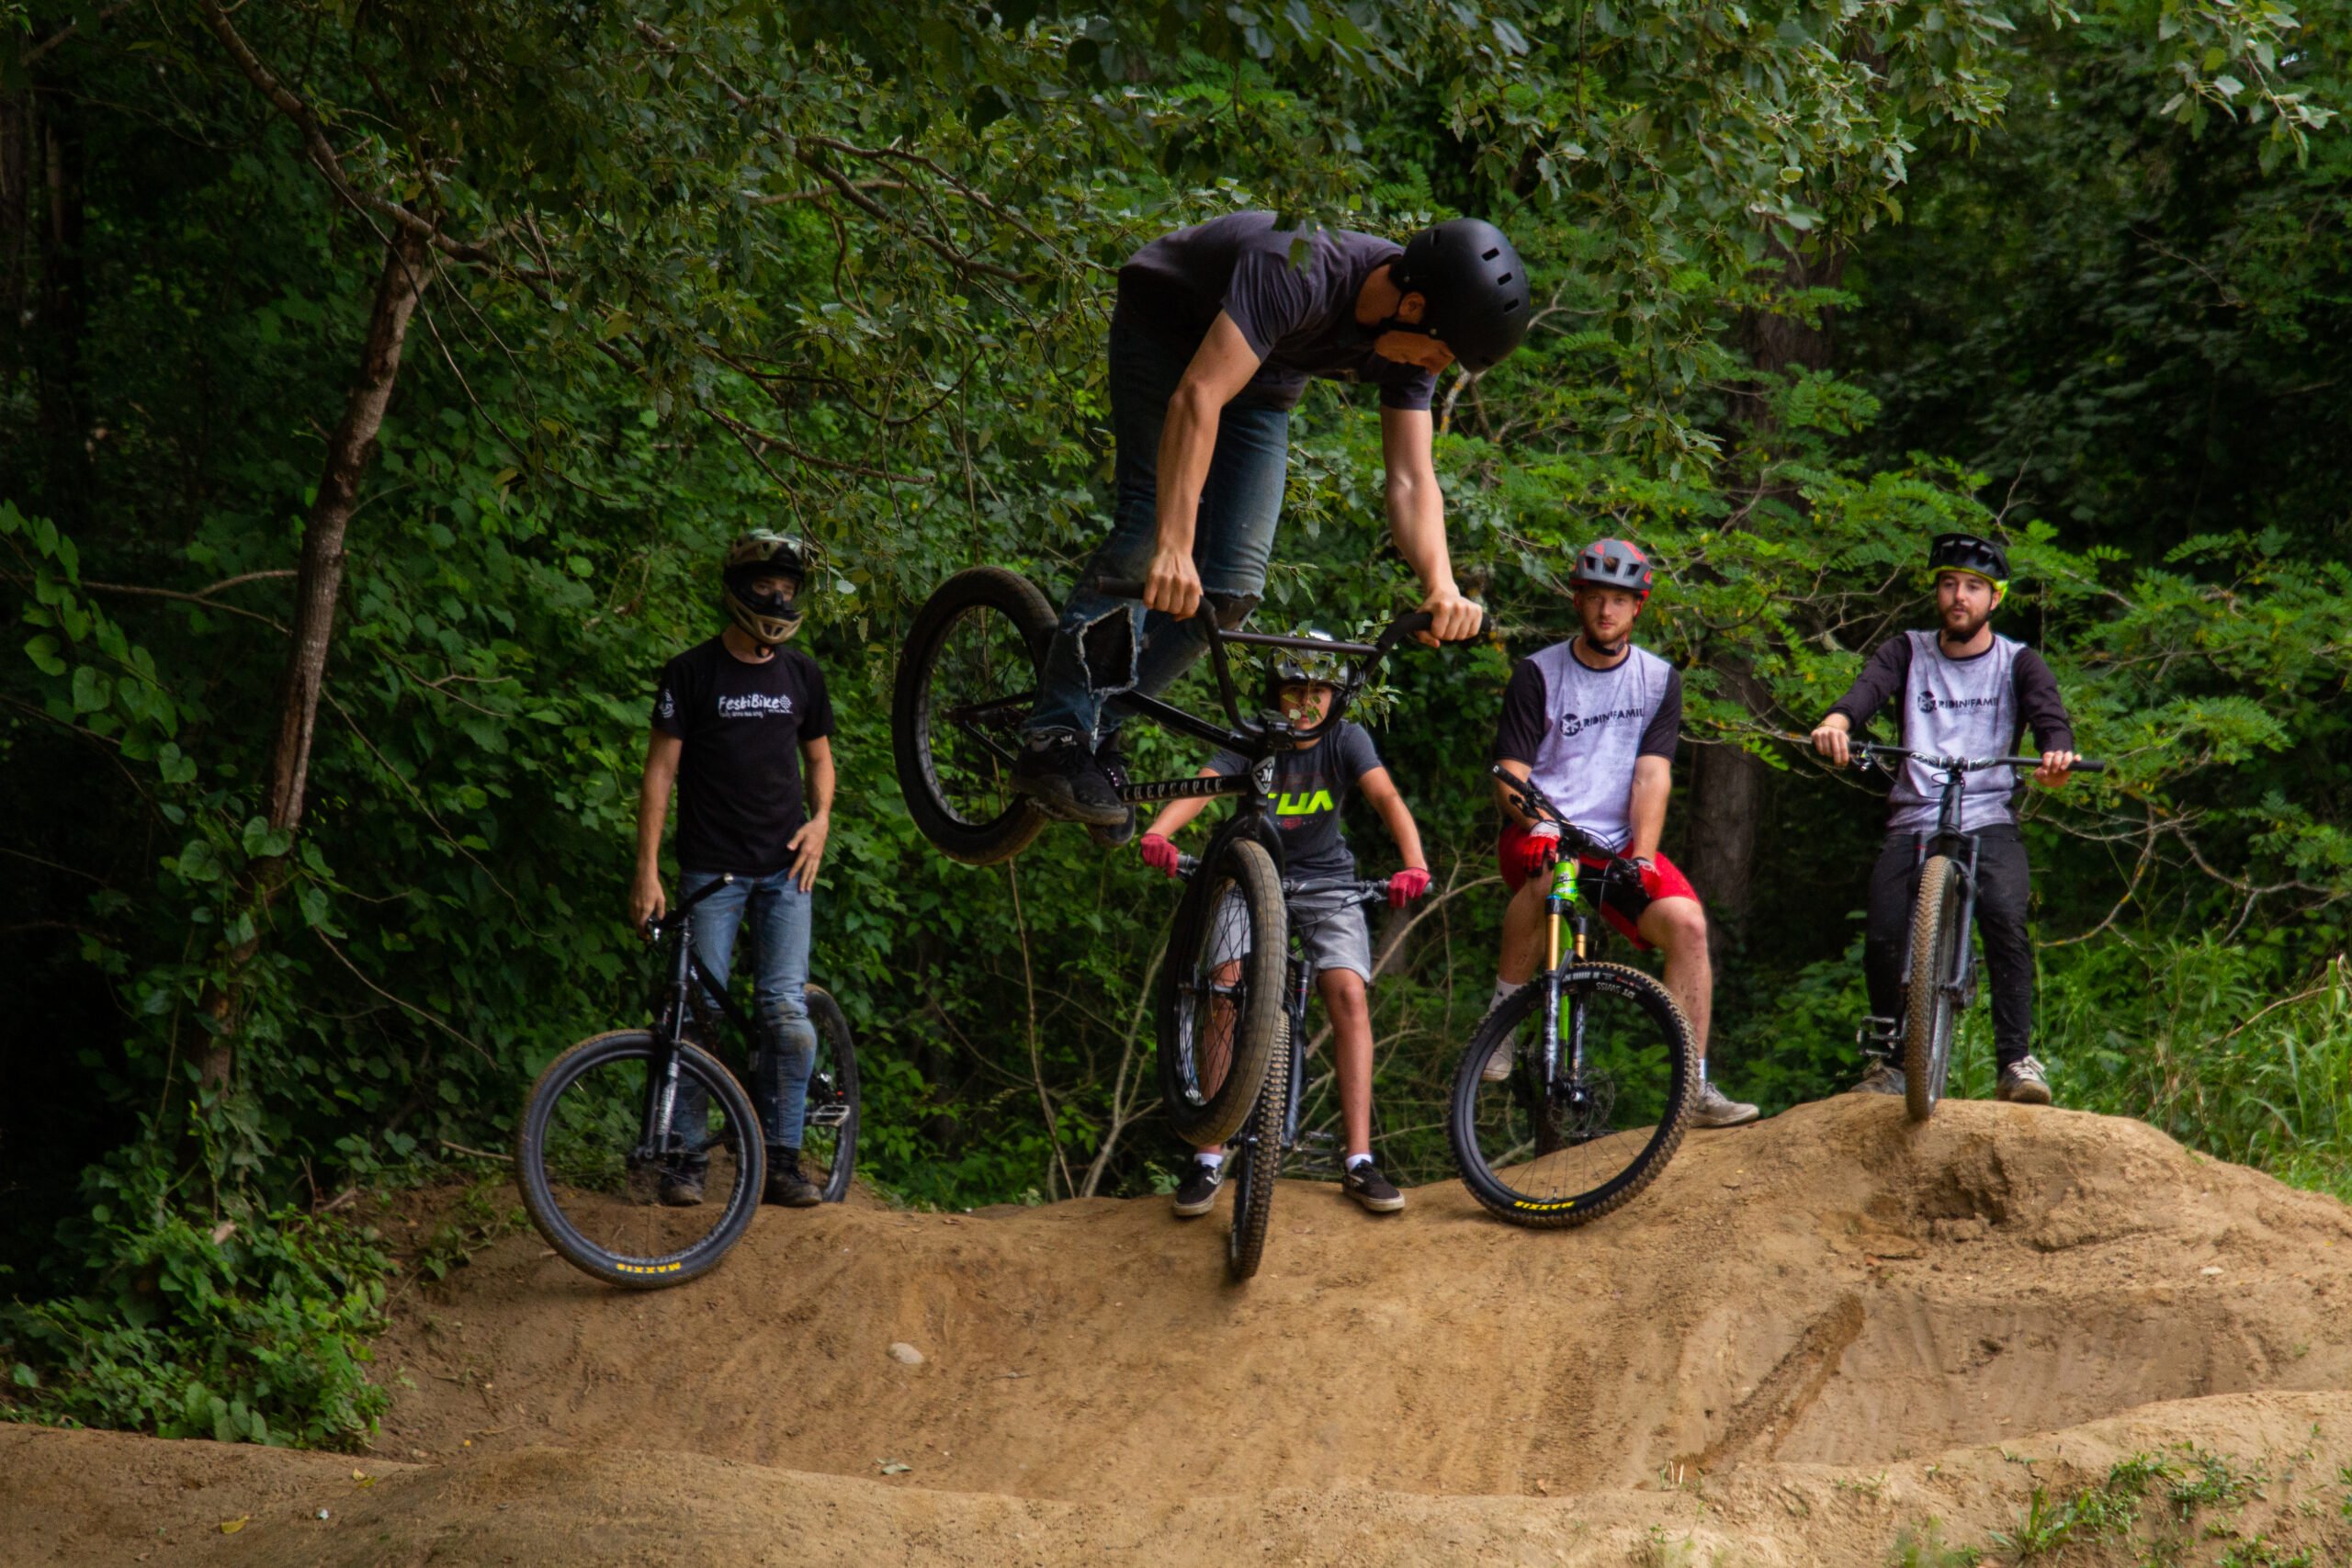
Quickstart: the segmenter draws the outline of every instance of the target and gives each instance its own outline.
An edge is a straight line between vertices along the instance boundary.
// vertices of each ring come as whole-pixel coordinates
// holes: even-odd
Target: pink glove
[[[1393,874],[1388,880],[1388,899],[1392,906],[1401,908],[1425,893],[1430,885],[1430,874],[1425,868],[1408,867]]]
[[[1146,833],[1139,841],[1139,854],[1145,863],[1172,878],[1178,875],[1179,852],[1170,839],[1156,833]]]
[[[1517,848],[1522,875],[1532,877],[1541,874],[1554,863],[1559,853],[1559,829],[1556,823],[1546,821],[1534,824]]]

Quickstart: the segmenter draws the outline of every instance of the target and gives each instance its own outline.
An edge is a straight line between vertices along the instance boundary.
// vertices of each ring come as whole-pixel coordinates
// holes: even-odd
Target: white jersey
[[[1944,656],[1937,633],[1914,630],[1905,633],[1910,643],[1909,676],[1902,694],[1902,748],[1938,756],[1976,758],[2011,754],[2021,728],[2016,692],[2016,660],[2024,645],[1996,634],[1986,653],[1958,660]],[[1892,791],[1892,830],[1928,833],[1937,826],[1942,788],[1939,773],[1922,761],[1906,760]],[[2020,784],[2017,769],[2009,766],[1969,773],[1962,800],[1963,832],[2015,821],[2012,799]]]
[[[1611,669],[1595,670],[1575,656],[1573,638],[1542,650],[1518,665],[1506,694],[1495,757],[1526,762],[1532,779],[1571,822],[1612,852],[1622,850],[1631,838],[1630,802],[1635,763],[1642,755],[1672,755],[1679,734],[1681,707],[1680,677],[1665,660],[1636,647]]]

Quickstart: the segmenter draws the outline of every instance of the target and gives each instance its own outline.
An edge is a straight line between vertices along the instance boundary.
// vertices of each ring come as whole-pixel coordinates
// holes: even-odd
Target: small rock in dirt
[[[894,1342],[888,1348],[888,1353],[895,1359],[904,1364],[911,1366],[923,1364],[926,1359],[918,1348],[907,1342]]]

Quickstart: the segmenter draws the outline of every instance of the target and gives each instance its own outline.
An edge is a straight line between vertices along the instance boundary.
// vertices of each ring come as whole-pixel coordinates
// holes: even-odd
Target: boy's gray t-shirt
[[[1286,874],[1295,878],[1351,879],[1356,876],[1356,863],[1342,831],[1340,813],[1350,793],[1366,773],[1383,766],[1371,737],[1360,725],[1344,720],[1313,748],[1279,754],[1273,773],[1274,819],[1282,834]],[[1248,771],[1249,762],[1236,752],[1220,750],[1205,764],[1212,772],[1229,776]]]

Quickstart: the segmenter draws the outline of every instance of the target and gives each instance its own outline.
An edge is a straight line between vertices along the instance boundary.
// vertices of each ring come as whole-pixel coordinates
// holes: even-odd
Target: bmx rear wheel
[[[802,1152],[804,1166],[828,1202],[842,1202],[854,1179],[859,1121],[859,1083],[854,1039],[839,1003],[828,993],[812,985],[804,989],[808,1012],[817,1035],[817,1052],[808,1089]]]
[[[514,1145],[517,1179],[526,1211],[550,1247],[578,1269],[606,1283],[639,1289],[662,1288],[690,1280],[715,1266],[751,1224],[761,1200],[765,1157],[759,1123],[745,1090],[719,1062],[691,1043],[678,1048],[679,1076],[668,1147],[650,1148],[644,1137],[656,1044],[650,1032],[638,1029],[594,1036],[560,1055],[542,1072],[526,1104]]]
[[[1283,1157],[1281,1144],[1288,1076],[1288,1020],[1285,1014],[1279,1024],[1276,1041],[1255,1107],[1227,1158],[1235,1162],[1233,1213],[1227,1241],[1227,1276],[1237,1282],[1249,1280],[1259,1270],[1271,1222],[1272,1201]]]
[[[1963,884],[1957,866],[1949,856],[1929,857],[1922,868],[1915,906],[1903,1047],[1907,1112],[1913,1122],[1928,1122],[1946,1088],[1959,1007],[1951,982],[1966,935],[1962,921]]]
[[[1542,1039],[1544,986],[1540,976],[1507,998],[1487,1016],[1464,1054],[1454,1087],[1447,1130],[1464,1183],[1485,1208],[1512,1223],[1542,1229],[1586,1224],[1633,1200],[1666,1168],[1681,1143],[1698,1089],[1698,1055],[1688,1021],[1665,987],[1641,971],[1612,964],[1581,963],[1563,979],[1556,1065],[1547,1079]],[[1484,1068],[1498,1047],[1510,1051],[1510,1073],[1499,1081],[1486,1078]],[[1580,1017],[1585,1050],[1584,1071],[1572,1071],[1570,1040]]]
[[[900,786],[915,825],[943,853],[966,863],[986,865],[1008,859],[1027,846],[1046,823],[1043,811],[1012,787],[1011,775],[1022,745],[1020,726],[1035,702],[1055,620],[1051,607],[1026,578],[1000,568],[978,568],[957,573],[934,592],[917,615],[902,650],[892,704],[892,749]]]
[[[1277,870],[1264,846],[1237,836],[1210,850],[1186,890],[1161,978],[1158,1009],[1159,1063],[1163,1102],[1176,1135],[1199,1148],[1223,1144],[1242,1127],[1265,1084],[1283,1019],[1283,982],[1287,953],[1287,919]]]

